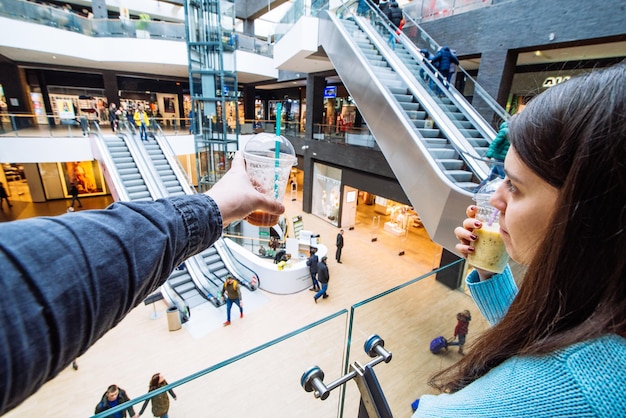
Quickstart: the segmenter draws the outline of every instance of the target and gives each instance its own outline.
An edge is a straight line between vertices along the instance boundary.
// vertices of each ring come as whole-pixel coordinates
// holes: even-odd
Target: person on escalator
[[[498,177],[503,178],[505,177],[504,166],[504,161],[510,147],[510,143],[508,137],[508,122],[503,121],[496,136],[489,146],[485,156],[493,160],[493,165],[489,176],[482,181],[476,189],[477,190],[488,182]]]
[[[0,293],[9,300],[20,302],[0,304],[0,352],[4,353],[0,361],[0,416],[14,408],[63,370],[117,324],[134,308],[166,281],[174,269],[186,259],[203,251],[222,236],[223,228],[258,209],[278,216],[286,210],[281,203],[258,192],[249,180],[242,154],[237,151],[230,169],[208,192],[139,202],[116,202],[104,210],[93,210],[52,217],[40,217],[0,223]]]
[[[134,120],[139,131],[141,140],[147,142],[148,138],[147,129],[150,124],[150,121],[147,114],[144,109],[143,105],[140,105],[134,114]]]
[[[448,46],[442,46],[434,56],[431,61],[434,66],[438,70],[442,77],[443,77],[441,81],[446,83],[445,84],[447,88],[447,81],[450,71],[450,67],[452,63],[458,65],[459,63],[458,59],[452,52]],[[437,96],[442,96],[443,94],[437,86],[436,90]]]
[[[388,42],[392,49],[395,50],[396,38],[400,33],[404,24],[404,19],[402,10],[396,1],[391,1],[389,7],[385,13],[387,17],[391,22],[395,28],[396,31],[392,30],[389,37]]]

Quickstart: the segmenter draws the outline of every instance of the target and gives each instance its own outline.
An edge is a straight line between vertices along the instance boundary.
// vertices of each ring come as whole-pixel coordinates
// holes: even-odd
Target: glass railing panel
[[[143,37],[154,39],[164,39],[182,41],[186,39],[184,23],[178,23],[158,21],[145,21],[125,19],[95,19],[86,17],[57,6],[38,4],[23,0],[0,0],[0,16],[41,24],[89,36],[100,37],[126,37],[130,38]],[[250,40],[244,40],[242,50],[253,52],[267,56],[272,56],[273,52],[272,45],[266,41],[252,37]],[[245,35],[227,32],[227,36],[223,40],[226,49],[232,50],[238,37],[245,37]]]
[[[410,404],[423,394],[434,393],[433,389],[428,385],[429,378],[436,372],[458,360],[461,356],[451,348],[447,353],[436,356],[429,351],[430,341],[440,335],[451,338],[456,324],[455,311],[450,312],[449,307],[456,304],[460,311],[468,309],[474,313],[474,306],[470,297],[461,291],[453,291],[436,280],[436,274],[447,269],[460,269],[463,265],[461,259],[439,270],[434,271],[352,306],[349,338],[350,344],[345,368],[357,361],[363,365],[371,359],[364,352],[363,344],[374,333],[384,340],[384,348],[393,354],[390,362],[377,364],[374,369],[393,416],[410,416]],[[348,383],[346,387],[345,401],[343,417],[357,416],[360,393],[355,383]],[[472,335],[477,333],[487,325],[479,318],[474,318],[471,328]]]
[[[7,113],[2,113],[0,116],[0,137],[76,137],[85,136],[89,131],[88,126],[91,121],[86,118],[79,117],[74,119],[62,120],[53,115],[15,114]]]
[[[168,376],[170,384],[160,389],[161,393],[172,388],[180,399],[175,406],[176,416],[207,416],[229,418],[249,417],[253,416],[258,418],[284,416],[304,418],[333,417],[339,416],[340,392],[335,390],[325,401],[320,401],[302,388],[300,381],[302,374],[313,366],[317,366],[330,376],[338,376],[342,373],[346,341],[347,313],[345,309],[316,322],[202,369],[204,362],[202,358],[197,358],[197,372],[189,371],[187,376],[174,381],[174,376]],[[145,399],[159,393],[155,391],[135,398],[130,401],[138,413]],[[180,369],[189,368],[193,361],[181,360]],[[116,412],[111,409],[93,417],[102,418]],[[115,408],[125,410],[126,404]],[[215,344],[228,344],[223,341],[216,341]]]

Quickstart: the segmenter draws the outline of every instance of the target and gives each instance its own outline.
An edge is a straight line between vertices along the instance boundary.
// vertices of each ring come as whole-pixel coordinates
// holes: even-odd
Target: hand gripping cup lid
[[[283,200],[291,168],[297,161],[294,148],[287,138],[281,135],[273,135],[269,133],[261,133],[253,136],[248,142],[243,150],[243,154],[246,161],[246,169],[254,187],[260,192],[279,201]],[[259,211],[255,211],[246,218],[248,222],[257,226],[272,226],[278,222],[279,215],[272,215]]]

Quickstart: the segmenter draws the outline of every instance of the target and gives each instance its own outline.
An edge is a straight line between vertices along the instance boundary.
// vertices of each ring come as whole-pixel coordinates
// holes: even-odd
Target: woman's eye
[[[511,192],[516,192],[517,190],[515,186],[514,186],[510,180],[510,179],[507,178],[505,181],[505,185],[506,185],[508,191]]]

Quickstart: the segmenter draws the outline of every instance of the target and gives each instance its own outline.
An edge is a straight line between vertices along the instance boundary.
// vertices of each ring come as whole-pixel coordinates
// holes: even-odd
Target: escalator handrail
[[[384,46],[378,33],[372,25],[366,23],[361,17],[354,20],[367,35],[397,74],[406,82],[411,93],[418,98],[431,117],[437,122],[438,126],[455,150],[459,152],[460,156],[475,175],[481,179],[486,178],[490,170],[480,162],[480,156],[473,146],[443,110],[440,105],[435,102],[430,94],[421,85],[417,80],[415,75],[406,66],[399,56]],[[438,73],[430,63],[413,47],[409,48],[405,49],[417,60],[428,75],[447,96],[456,96],[457,100],[452,100],[455,105],[469,120],[487,142],[491,142],[496,133],[473,108],[469,103],[459,109],[459,96],[463,102],[462,95],[451,86],[444,85],[437,75]],[[400,37],[404,45],[406,36],[401,32]],[[389,22],[383,22],[383,24],[390,28]],[[468,159],[466,155],[473,157]]]
[[[249,284],[251,290],[255,290],[251,279],[247,279],[245,274],[241,273],[241,268],[249,272],[249,277],[256,277],[258,284],[259,278],[257,273],[249,267],[240,262],[233,254],[231,250],[225,242],[225,238],[221,237],[216,243],[215,247],[226,266],[228,270],[232,273],[237,273],[236,276],[241,282],[243,277]],[[221,252],[223,251],[227,253],[226,258]]]
[[[365,18],[356,16],[349,9],[347,13],[351,15],[352,19],[367,36],[390,66],[409,88],[414,96],[418,97],[429,115],[436,121],[453,148],[460,152],[460,156],[477,176],[482,179],[486,177],[490,171],[487,166],[472,159],[465,159],[464,154],[459,151],[463,150],[480,158],[476,151],[431,96],[415,81],[415,77],[400,61],[395,53],[389,52],[390,49],[381,44],[385,43],[373,27]],[[381,91],[386,97],[387,102],[394,105],[395,111],[399,116],[406,129],[413,135],[422,136],[414,127],[405,112],[401,109],[393,95],[373,76],[377,83],[381,85]],[[441,179],[457,188],[464,190],[442,172],[440,167],[422,141],[416,141],[426,159],[430,162],[436,173]],[[336,14],[327,13],[328,17],[340,31],[346,31]],[[389,28],[390,24],[385,19],[382,23]],[[350,35],[346,32],[346,39],[353,41]],[[354,45],[355,51],[359,48]],[[378,16],[383,16],[377,12]]]
[[[416,81],[415,76],[402,62],[396,54],[391,51],[382,44],[384,42],[370,23],[369,25],[361,18],[355,16],[355,21],[374,44],[390,66],[403,80],[407,85],[410,91],[414,96],[419,98],[420,102],[424,107],[429,115],[436,121],[438,126],[455,150],[461,154],[461,158],[465,161],[469,168],[481,179],[486,177],[489,172],[488,168],[474,159],[467,159],[463,156],[468,154],[480,159],[480,157],[472,145],[465,137],[456,125],[454,125],[448,116],[443,110],[440,105],[436,103],[429,93]],[[446,92],[446,88],[441,82],[438,77],[435,77],[440,89]],[[390,28],[389,22],[383,22]],[[495,137],[495,131],[491,134]]]
[[[197,194],[196,188],[192,186],[192,181],[187,172],[185,171],[173,150],[166,136],[158,123],[155,120],[150,129],[154,129],[154,136],[170,166],[186,194]],[[180,180],[184,178],[184,181]]]
[[[433,173],[438,177],[440,181],[464,195],[471,196],[471,192],[460,186],[445,174],[439,164],[435,159],[426,146],[420,133],[418,133],[413,124],[390,91],[384,84],[375,74],[370,64],[360,51],[356,43],[337,15],[331,12],[326,12],[321,14],[321,19],[330,21],[333,27],[342,34],[341,36],[350,46],[353,51],[358,51],[355,57],[363,67],[371,79],[371,84],[376,85],[377,89],[389,105],[390,109],[394,112],[402,126],[409,136],[413,138],[415,145],[420,151],[420,153],[431,168]],[[357,100],[357,107],[360,105]],[[373,132],[370,124],[370,131]],[[485,167],[485,173],[488,169]]]
[[[98,124],[96,121],[92,121],[95,128],[96,134],[91,133],[90,138],[93,153],[96,158],[102,161],[103,169],[108,170],[110,174],[109,176],[109,181],[113,182],[114,187],[117,200],[122,201],[130,201],[130,197],[126,188],[121,180],[121,176],[108,148],[105,143],[104,137]]]
[[[456,70],[463,73],[467,80],[470,80],[474,86],[474,90],[478,93],[480,97],[490,108],[494,113],[504,121],[508,121],[510,119],[510,115],[506,111],[479,83],[460,65],[458,65]],[[441,46],[416,22],[412,17],[405,13],[404,16],[405,21],[416,27],[421,34],[420,37],[428,42],[436,52]],[[404,35],[410,44],[417,48],[408,36]],[[364,0],[368,2],[371,0]]]

